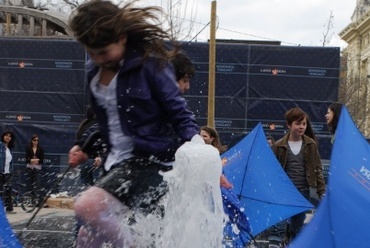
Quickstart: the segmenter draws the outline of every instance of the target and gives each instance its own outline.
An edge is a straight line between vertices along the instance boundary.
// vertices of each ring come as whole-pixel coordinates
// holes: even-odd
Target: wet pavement
[[[7,214],[8,220],[20,242],[24,248],[71,248],[75,247],[75,235],[74,230],[76,222],[73,210],[65,208],[42,208],[33,220],[28,226],[28,228],[24,228],[34,213],[26,213],[19,207],[15,207],[16,214]],[[267,237],[260,238],[264,235],[260,235],[257,240],[258,246],[254,247],[264,248],[268,246]],[[306,217],[306,223],[308,223],[312,217],[312,213]]]
[[[33,220],[28,226],[28,228],[25,227],[34,213],[26,213],[19,206],[14,209],[17,213],[15,214],[7,214],[8,220],[20,242],[24,248],[70,248],[74,247],[75,237],[74,230],[76,221],[73,210],[61,208],[42,208]]]

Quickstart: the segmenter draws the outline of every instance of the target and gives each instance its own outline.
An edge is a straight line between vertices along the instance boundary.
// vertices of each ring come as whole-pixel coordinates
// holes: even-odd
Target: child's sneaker
[[[268,248],[280,248],[282,247],[281,242],[274,240],[269,240],[269,244]]]

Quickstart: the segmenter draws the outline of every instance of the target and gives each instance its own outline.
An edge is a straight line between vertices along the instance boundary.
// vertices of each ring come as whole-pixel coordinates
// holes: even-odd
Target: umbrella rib
[[[307,208],[307,206],[292,205],[279,203],[262,200],[259,200],[255,198],[248,197],[240,195],[239,197],[241,198],[248,199],[254,201],[261,202],[265,203],[278,205],[283,206],[289,206],[300,207]]]
[[[243,187],[244,187],[244,185],[246,178],[245,176],[247,172],[249,162],[250,158],[250,153],[251,155],[254,146],[253,145],[256,139],[258,133],[260,129],[257,129],[257,131],[254,136],[252,142],[251,148],[248,155],[246,163],[246,169],[245,167],[242,183],[240,189],[239,196],[238,194],[239,199],[240,199]],[[260,125],[261,125],[261,123],[257,124]]]

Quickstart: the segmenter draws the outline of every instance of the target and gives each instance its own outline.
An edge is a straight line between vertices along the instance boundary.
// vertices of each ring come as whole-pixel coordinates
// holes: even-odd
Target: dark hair
[[[103,0],[92,0],[78,6],[72,15],[69,25],[76,39],[85,46],[92,48],[103,48],[110,44],[118,42],[120,38],[127,36],[127,45],[134,49],[144,52],[143,60],[150,54],[154,54],[162,61],[167,61],[171,55],[166,49],[165,40],[171,40],[169,34],[161,28],[159,17],[163,12],[161,8],[156,6],[137,8],[133,7],[134,1],[126,4],[122,8],[109,1]]]
[[[39,136],[37,134],[33,134],[31,137],[30,143],[29,143],[31,148],[32,146],[33,148],[33,144],[32,141],[35,139],[39,139]],[[40,143],[40,142],[38,142],[37,145],[38,148]]]
[[[96,117],[94,112],[91,106],[87,106],[86,111],[86,118],[87,120],[91,120],[95,118]]]
[[[328,127],[330,132],[333,134],[336,132],[334,131],[336,131],[340,116],[343,105],[344,104],[342,104],[338,102],[333,102],[335,103],[330,104],[328,108],[333,112],[333,118],[331,123],[328,123]]]
[[[298,107],[296,107],[289,110],[285,113],[285,117],[288,125],[291,125],[294,121],[298,121],[298,122],[302,121],[306,118],[307,125],[306,130],[304,134],[311,138],[317,143],[317,140],[311,124],[310,120],[308,116],[303,110]]]
[[[1,142],[4,142],[4,137],[9,134],[11,136],[11,140],[10,141],[7,145],[7,146],[10,150],[14,148],[15,144],[15,137],[13,133],[9,131],[4,131],[1,137]]]
[[[266,133],[266,138],[267,140],[271,140],[273,144],[275,143],[275,139],[273,137],[270,133]]]
[[[179,52],[171,59],[171,61],[174,67],[176,75],[176,80],[178,81],[184,77],[187,76],[191,79],[194,75],[195,69],[193,64],[189,57],[187,56],[183,53]]]
[[[218,149],[220,153],[221,154],[227,150],[227,146],[226,145],[222,145],[218,134],[216,130],[214,128],[207,126],[202,126],[200,130],[202,131],[202,130],[206,132],[210,135],[211,138],[215,138],[214,139],[211,143],[211,145]]]

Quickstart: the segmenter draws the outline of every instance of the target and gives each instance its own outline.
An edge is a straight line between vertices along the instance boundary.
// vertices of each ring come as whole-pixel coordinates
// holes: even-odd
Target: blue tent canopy
[[[236,145],[223,154],[222,157],[227,157],[227,163],[224,168],[224,173],[228,179],[234,186],[233,190],[239,200],[242,210],[248,218],[252,235],[256,235],[275,224],[296,214],[313,208],[313,205],[302,196],[285,173],[268,144],[260,122],[247,136]]]
[[[343,106],[337,129],[332,152],[329,174],[327,192],[314,217],[291,244],[290,247],[327,248],[352,247],[370,247],[368,236],[368,231],[370,228],[370,215],[368,214],[370,207],[370,146],[352,120],[346,108]]]

